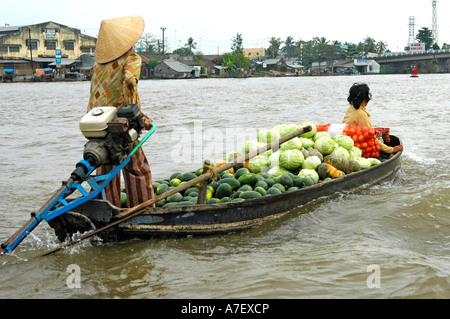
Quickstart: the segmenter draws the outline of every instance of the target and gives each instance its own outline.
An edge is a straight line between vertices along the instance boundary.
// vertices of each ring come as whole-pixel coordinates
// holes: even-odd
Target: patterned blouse
[[[114,106],[118,107],[129,104],[138,104],[141,109],[137,86],[140,77],[141,65],[141,57],[135,53],[127,52],[119,58],[108,63],[102,64],[95,63],[92,70],[92,75],[90,91],[90,97],[87,111],[99,106]]]

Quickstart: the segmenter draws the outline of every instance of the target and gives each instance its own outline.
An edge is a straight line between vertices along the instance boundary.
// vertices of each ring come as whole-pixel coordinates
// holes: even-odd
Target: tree
[[[274,58],[278,56],[280,52],[280,47],[283,42],[281,39],[282,38],[278,38],[272,37],[269,41],[270,46],[269,47],[267,50],[272,58]]]
[[[283,49],[283,53],[288,57],[293,57],[293,55],[295,52],[296,47],[294,42],[293,37],[289,36],[288,36],[285,41],[285,45]]]
[[[241,53],[243,52],[243,42],[242,35],[239,33],[238,32],[234,38],[233,37],[231,49],[234,51],[232,52]]]
[[[386,52],[387,46],[387,45],[384,41],[380,41],[376,43],[376,51],[378,54],[382,54]]]
[[[137,42],[136,44],[136,48],[138,52],[151,53],[157,53],[158,51],[158,42],[151,33],[144,33]]]
[[[161,62],[157,59],[150,59],[148,63],[148,65],[151,69],[155,69],[153,68]]]
[[[347,56],[348,58],[352,58],[352,59],[360,54],[360,50],[359,50],[357,45],[353,43],[349,43],[347,42],[344,44],[348,45]]]
[[[193,55],[193,49],[196,49],[197,44],[191,36],[188,40],[188,41],[185,46],[189,47],[190,55]]]
[[[364,47],[363,51],[368,53],[369,52],[377,52],[376,45],[376,40],[370,37],[366,37],[363,43]]]
[[[229,67],[230,70],[233,70],[241,68],[250,68],[253,66],[249,58],[245,57],[243,53],[234,51],[233,53],[227,53],[223,55],[222,60],[222,65],[225,66]]]
[[[188,56],[192,55],[191,52],[190,48],[188,47],[181,47],[183,48],[179,48],[173,51],[173,53],[178,55],[181,56]]]
[[[420,42],[421,43],[425,43],[425,48],[427,49],[431,49],[433,46],[434,39],[433,38],[433,31],[426,27],[423,27],[423,28],[419,30],[417,35],[416,36],[416,40]]]

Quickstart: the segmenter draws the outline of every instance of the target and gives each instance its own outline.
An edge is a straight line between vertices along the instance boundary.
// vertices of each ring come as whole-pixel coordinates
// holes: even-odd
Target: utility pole
[[[409,31],[408,46],[409,46],[415,42],[415,18],[414,16],[410,16],[409,19]]]
[[[438,35],[437,16],[437,2],[438,1],[434,0],[432,2],[432,28],[434,41],[437,45],[438,43]]]
[[[166,29],[166,27],[161,27],[162,33],[162,56],[164,60],[165,56],[165,45],[164,36],[164,32]]]

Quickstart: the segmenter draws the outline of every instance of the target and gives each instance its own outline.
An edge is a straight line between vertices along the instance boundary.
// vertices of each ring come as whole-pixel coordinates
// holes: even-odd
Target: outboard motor
[[[76,164],[76,168],[62,185],[38,211],[31,214],[31,219],[5,242],[0,245],[0,256],[11,251],[44,219],[48,222],[75,207],[104,193],[104,188],[130,161],[131,157],[155,131],[154,123],[149,124],[150,129],[139,143],[135,143],[145,128],[143,116],[137,104],[128,104],[119,108],[106,106],[94,108],[85,115],[80,122],[80,129],[88,141],[84,146],[83,159]],[[114,169],[104,175],[96,176],[91,176],[95,169],[104,164],[115,165]],[[69,200],[66,198],[75,191],[79,191],[81,197]]]
[[[83,157],[91,166],[98,167],[105,164],[117,165],[124,158],[128,155],[130,146],[137,140],[144,127],[143,117],[137,104],[123,105],[118,109],[115,107],[98,107],[94,108],[85,115],[80,122],[80,129],[83,134],[88,140],[84,147]]]

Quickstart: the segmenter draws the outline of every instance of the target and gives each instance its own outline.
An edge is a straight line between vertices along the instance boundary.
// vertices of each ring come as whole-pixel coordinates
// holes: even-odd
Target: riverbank
[[[197,77],[181,78],[184,79],[230,79],[234,78],[238,79],[245,78],[276,78],[285,77],[289,78],[298,77],[320,77],[353,76],[365,76],[397,74],[398,75],[409,75],[409,73],[398,73],[386,71],[375,74],[347,73],[333,73],[329,72],[325,73],[311,73],[297,74],[275,71],[264,71],[250,74],[241,73],[243,74],[221,75],[204,75]],[[91,79],[83,76],[61,77],[46,77],[18,76],[10,80],[0,79],[0,82],[8,83],[21,82],[72,82],[89,81]],[[426,70],[418,75],[431,74],[447,74],[445,73],[430,72],[430,70]],[[161,78],[151,77],[147,78],[143,77],[139,80],[161,80]],[[175,80],[173,79],[162,79],[165,80]]]

